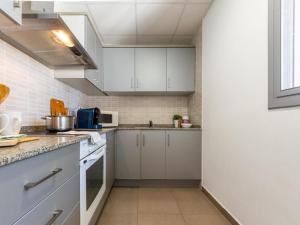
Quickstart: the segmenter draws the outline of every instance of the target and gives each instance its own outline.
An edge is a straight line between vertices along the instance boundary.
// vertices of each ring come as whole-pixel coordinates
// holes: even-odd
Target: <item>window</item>
[[[300,0],[270,0],[269,21],[269,108],[275,108],[296,106],[300,105]]]

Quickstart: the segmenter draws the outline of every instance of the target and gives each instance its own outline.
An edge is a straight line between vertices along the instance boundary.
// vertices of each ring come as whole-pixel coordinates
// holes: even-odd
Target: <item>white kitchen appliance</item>
[[[3,111],[5,112],[0,112],[0,135],[5,136],[11,135],[15,135],[19,134],[21,127],[22,118],[22,114],[21,112],[13,111]]]
[[[101,111],[100,122],[104,128],[107,127],[117,127],[118,125],[118,112],[116,111]]]
[[[98,139],[96,143],[92,144],[91,140],[85,140],[80,143],[80,225],[88,225],[100,202],[105,192],[106,188],[106,134],[102,134],[100,139]]]

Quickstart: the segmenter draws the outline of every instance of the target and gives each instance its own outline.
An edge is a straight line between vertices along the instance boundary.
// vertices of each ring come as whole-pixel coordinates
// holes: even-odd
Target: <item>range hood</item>
[[[10,44],[48,67],[55,69],[70,67],[83,67],[86,69],[98,69],[95,63],[61,18],[59,14],[55,13],[51,13],[43,8],[40,10],[32,10],[32,2],[23,2],[23,9],[27,9],[22,15],[22,25],[9,24],[0,22],[0,38],[4,40]]]

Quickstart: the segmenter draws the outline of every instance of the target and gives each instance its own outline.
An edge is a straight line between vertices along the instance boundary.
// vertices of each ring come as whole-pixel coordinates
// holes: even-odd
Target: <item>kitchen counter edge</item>
[[[58,150],[64,147],[81,142],[83,140],[89,139],[91,137],[88,135],[64,135],[60,136],[54,135],[56,136],[47,135],[43,136],[35,135],[41,139],[31,142],[21,143],[15,146],[11,147],[4,147],[0,148],[0,167],[8,165],[20,161],[27,159],[49,152],[53,151]]]

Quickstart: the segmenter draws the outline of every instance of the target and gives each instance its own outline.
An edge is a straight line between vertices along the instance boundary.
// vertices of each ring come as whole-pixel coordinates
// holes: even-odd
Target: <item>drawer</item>
[[[80,225],[80,202],[78,202],[75,207],[74,207],[72,211],[66,219],[62,224],[63,225]]]
[[[47,224],[56,225],[61,225],[65,221],[66,221],[68,217],[74,208],[78,204],[80,197],[80,176],[78,172],[67,182],[57,190],[39,204],[32,210],[14,224],[15,225],[43,225]],[[52,223],[49,222],[52,221]]]
[[[79,155],[80,143],[68,146],[55,151],[50,152],[5,166],[0,168],[0,179],[1,183],[0,188],[0,212],[1,224],[6,225],[12,224],[21,217],[33,208],[40,202],[52,193],[59,187],[79,171]],[[35,186],[30,187],[26,190],[23,185],[33,182],[43,181]],[[55,169],[57,173],[52,173]]]

